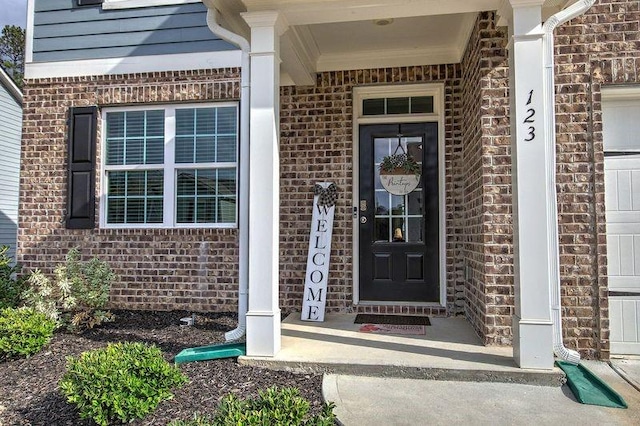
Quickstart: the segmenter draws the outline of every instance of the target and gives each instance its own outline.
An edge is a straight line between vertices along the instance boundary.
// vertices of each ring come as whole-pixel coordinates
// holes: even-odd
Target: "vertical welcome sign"
[[[315,185],[314,190],[313,211],[310,234],[310,238],[305,281],[301,319],[305,321],[311,321],[320,322],[324,321],[328,277],[330,257],[332,232],[337,194],[337,188],[334,183],[324,182]]]

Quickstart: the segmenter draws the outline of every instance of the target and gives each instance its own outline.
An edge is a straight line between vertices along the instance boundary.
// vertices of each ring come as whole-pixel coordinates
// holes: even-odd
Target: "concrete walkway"
[[[607,363],[586,361],[585,365],[624,397],[629,409],[617,409],[579,404],[567,386],[558,387],[505,383],[461,382],[335,375],[325,375],[323,389],[325,399],[336,403],[336,413],[340,421],[347,426],[402,425],[552,425],[556,426],[613,425],[640,425],[640,393],[619,376]]]
[[[611,361],[612,368],[628,382],[632,386],[640,392],[640,356],[634,356],[632,357],[622,358],[620,359],[616,358],[612,358]]]
[[[567,385],[561,386],[565,375],[557,368],[550,371],[520,369],[514,364],[511,347],[485,347],[464,318],[431,318],[432,325],[427,327],[425,335],[384,335],[359,332],[360,324],[354,324],[355,314],[328,314],[323,323],[300,322],[299,314],[291,314],[282,323],[282,350],[273,358],[239,357],[238,362],[244,364],[291,371],[325,373],[323,388],[325,399],[336,403],[336,413],[340,421],[347,426],[440,425],[551,425],[555,426],[586,425],[640,425],[640,392],[632,384],[640,384],[640,360],[613,360],[614,369],[605,363],[585,361],[585,365],[623,396],[630,409],[616,409],[578,404]]]

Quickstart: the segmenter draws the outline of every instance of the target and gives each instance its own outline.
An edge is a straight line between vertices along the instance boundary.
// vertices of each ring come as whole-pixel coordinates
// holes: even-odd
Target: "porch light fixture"
[[[394,20],[393,18],[387,18],[383,19],[380,19],[374,20],[374,24],[377,26],[386,26],[391,24],[395,21]]]

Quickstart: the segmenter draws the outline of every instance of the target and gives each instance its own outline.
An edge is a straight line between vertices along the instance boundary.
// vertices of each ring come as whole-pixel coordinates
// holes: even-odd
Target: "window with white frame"
[[[101,222],[103,227],[232,227],[236,225],[237,185],[238,109],[236,104],[217,104],[212,105],[170,106],[160,107],[109,109],[104,112],[104,184]]]

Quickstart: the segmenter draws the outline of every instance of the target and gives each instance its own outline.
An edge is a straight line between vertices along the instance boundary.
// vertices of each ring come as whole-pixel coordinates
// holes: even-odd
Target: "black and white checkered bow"
[[[314,188],[314,195],[319,196],[318,203],[316,203],[320,206],[324,206],[331,207],[335,205],[337,200],[337,186],[332,182],[326,189],[317,183]]]

